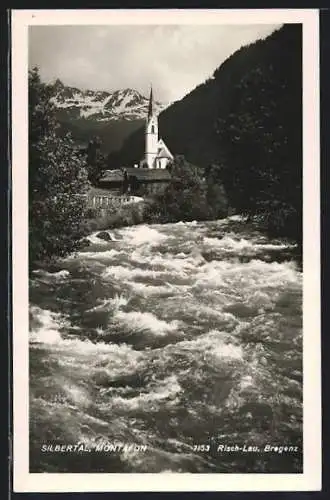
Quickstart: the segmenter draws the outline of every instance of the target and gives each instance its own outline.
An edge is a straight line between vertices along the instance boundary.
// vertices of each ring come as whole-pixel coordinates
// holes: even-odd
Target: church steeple
[[[152,86],[150,86],[150,95],[149,100],[148,115],[148,119],[150,119],[153,115],[153,93]]]
[[[150,89],[150,93],[148,111],[148,115],[146,121],[145,146],[145,160],[149,168],[155,168],[155,160],[157,155],[158,149],[158,120],[156,114],[154,113],[153,98],[153,91],[151,85]]]
[[[168,163],[173,157],[163,140],[159,140],[158,131],[158,123],[157,110],[154,109],[153,92],[152,86],[150,86],[150,93],[148,109],[148,114],[146,118],[145,129],[145,154],[143,162],[140,164],[150,169],[159,168],[165,168]]]

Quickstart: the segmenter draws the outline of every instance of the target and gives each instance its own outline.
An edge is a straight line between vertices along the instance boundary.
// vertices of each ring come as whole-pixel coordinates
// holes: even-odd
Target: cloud
[[[231,54],[241,46],[268,35],[280,25],[257,25],[207,25],[195,25],[73,26],[30,26],[29,39],[29,67],[38,66],[43,80],[49,81],[59,78],[66,84],[83,89],[108,90],[109,91],[124,88],[134,88],[146,95],[151,82],[154,86],[156,99],[165,102],[171,102],[179,99],[211,75],[218,66]]]

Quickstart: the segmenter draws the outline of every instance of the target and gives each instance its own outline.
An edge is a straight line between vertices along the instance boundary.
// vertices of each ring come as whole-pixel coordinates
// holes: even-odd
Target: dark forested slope
[[[264,40],[260,40],[250,45],[241,48],[231,56],[216,70],[211,78],[197,87],[180,101],[175,102],[159,115],[159,127],[160,133],[174,154],[183,154],[187,160],[199,166],[205,167],[219,159],[220,141],[217,132],[217,124],[219,119],[224,119],[234,111],[237,111],[237,86],[253,68],[264,67],[273,63],[274,74],[278,71],[292,74],[297,70],[297,64],[290,64],[297,59],[297,40],[300,44],[300,25],[286,25]],[[132,164],[142,157],[144,151],[143,126],[127,138],[120,153],[118,161],[123,164]]]
[[[111,120],[106,122],[82,118],[72,118],[68,119],[59,112],[57,110],[57,117],[60,123],[60,129],[59,133],[64,136],[69,132],[77,145],[85,146],[96,136],[99,138],[102,144],[102,149],[105,154],[110,153],[120,148],[127,137],[141,126],[145,121],[140,119],[132,120]]]
[[[231,56],[216,70],[211,78],[165,110],[159,116],[160,133],[173,153],[184,155],[188,161],[206,170],[212,166],[212,175],[225,187],[230,204],[238,211],[250,214],[260,214],[267,222],[268,227],[274,226],[277,232],[301,238],[302,120],[302,55],[301,24],[292,24],[283,26],[265,39],[241,48]],[[127,138],[116,160],[117,166],[131,165],[143,157],[144,144],[142,127]]]
[[[259,57],[252,61],[240,78],[233,82],[230,97],[230,108],[226,114],[219,114],[216,126],[219,138],[219,148],[218,169],[219,177],[224,184],[231,203],[238,211],[260,216],[273,233],[290,236],[301,242],[302,234],[302,46],[300,25],[286,25],[264,41],[259,42],[246,50],[259,52]]]

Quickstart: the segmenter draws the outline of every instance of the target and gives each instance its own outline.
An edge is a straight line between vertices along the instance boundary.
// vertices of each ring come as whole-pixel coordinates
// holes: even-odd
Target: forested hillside
[[[186,160],[206,170],[212,166],[212,173],[225,187],[230,204],[238,211],[254,215],[258,213],[275,232],[301,238],[301,230],[302,104],[302,61],[301,24],[284,26],[265,39],[243,47],[226,60],[214,73],[212,77],[189,94],[163,111],[159,117],[160,134],[174,154],[184,155]],[[131,165],[143,156],[143,126],[127,139],[117,159],[117,165]]]
[[[57,118],[60,124],[60,129],[59,133],[64,137],[68,132],[71,133],[74,141],[78,145],[85,146],[96,136],[100,139],[102,146],[102,150],[106,155],[116,150],[122,146],[125,139],[133,132],[141,127],[144,122],[142,119],[130,120],[125,119],[121,120],[111,120],[107,122],[83,118],[69,118],[57,110]]]
[[[253,215],[258,214],[272,233],[291,236],[301,243],[302,235],[302,46],[300,25],[287,25],[266,40],[250,47],[247,51],[254,51],[260,56],[253,60],[239,80],[235,80],[231,89],[230,106],[229,112],[219,117],[216,124],[219,140],[218,176],[224,184],[231,203],[238,211]]]

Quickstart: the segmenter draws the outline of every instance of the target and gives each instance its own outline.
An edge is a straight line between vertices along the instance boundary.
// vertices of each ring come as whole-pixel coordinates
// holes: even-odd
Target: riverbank
[[[97,230],[116,229],[115,228],[131,226],[145,222],[146,216],[146,211],[149,204],[145,201],[140,201],[138,202],[114,207],[104,208],[89,208],[87,212],[85,220],[83,222],[84,231],[86,235]]]
[[[181,222],[208,222],[212,223],[217,221],[193,221],[169,220],[162,214],[156,211],[152,200],[144,200],[144,201],[120,207],[116,211],[106,210],[89,210],[88,217],[84,223],[86,236],[91,233],[103,232],[105,231],[144,224],[165,224]],[[258,232],[272,238],[272,235],[268,232],[263,220],[256,216],[254,217],[243,216],[238,214],[229,217],[232,228],[238,233],[242,232],[242,226],[246,232],[252,234]],[[288,256],[284,254],[274,256],[274,258],[285,260],[287,257],[295,260],[302,271],[302,246],[292,238],[285,238],[281,237],[281,241],[286,241],[291,251]],[[90,244],[88,239],[84,238],[81,243],[80,248]],[[225,217],[219,220],[225,220]],[[104,238],[109,240],[112,238]]]

